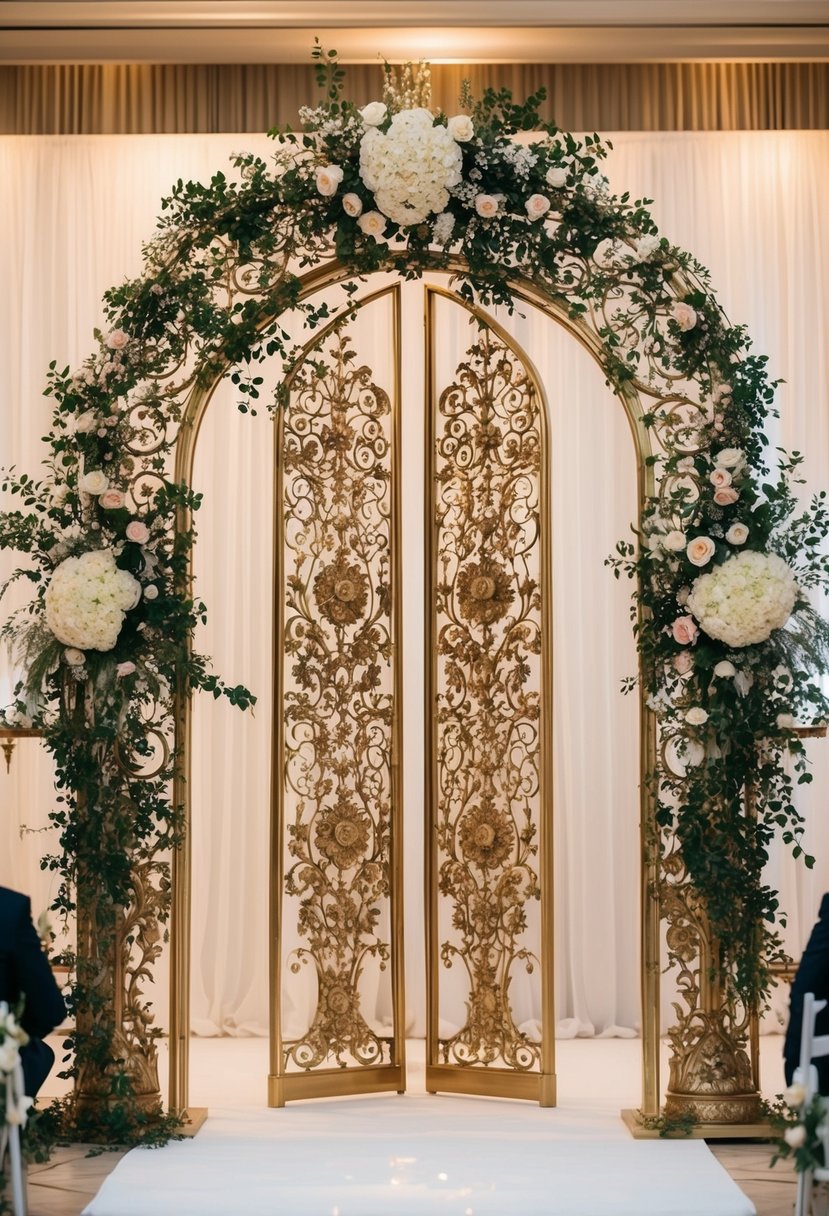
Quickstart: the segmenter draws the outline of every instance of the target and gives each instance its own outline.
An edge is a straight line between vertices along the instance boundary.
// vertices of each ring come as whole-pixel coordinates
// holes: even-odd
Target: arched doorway
[[[538,966],[540,959],[535,962],[528,956],[524,957],[522,963],[531,962],[531,975],[526,974],[522,965],[518,983],[519,990],[522,984],[526,991],[520,992],[518,998],[519,1007],[524,1008],[518,1020],[521,1025],[525,1026],[533,1021],[537,1024],[530,1029],[530,1036],[526,1038],[526,1029],[514,1038],[519,1044],[523,1035],[525,1043],[536,1045],[541,1039],[540,1029],[542,1024],[541,1009],[542,1004],[541,985],[546,982],[548,989],[548,994],[546,998],[548,1002],[546,1022],[549,1027],[549,1050],[552,1056],[553,1025],[552,1002],[552,982],[553,970],[552,947],[552,927],[548,924],[547,945],[548,956],[546,969]],[[407,331],[410,336],[408,343],[410,362],[410,372],[412,362],[417,365],[423,359],[421,343],[419,345],[417,318],[418,311],[422,327],[424,315],[427,316],[429,331],[434,337],[434,346],[439,336],[444,336],[451,331],[451,325],[447,321],[447,316],[445,312],[438,316],[441,309],[453,309],[463,312],[464,317],[469,317],[468,313],[462,309],[458,302],[449,298],[436,282],[435,286],[427,288],[427,297],[429,301],[429,309],[424,309],[423,298],[423,288],[412,285],[411,292],[416,295],[419,301],[417,305],[412,304],[413,294],[408,294],[408,307],[407,321],[417,320]],[[440,1023],[445,1026],[455,1020],[455,1034],[463,1028],[463,1018],[457,1018],[458,1009],[468,1006],[469,992],[456,985],[451,997],[455,1003],[455,1018],[451,1019],[446,1017],[446,1008],[441,1006],[440,985],[444,979],[450,979],[450,984],[445,986],[448,993],[453,986],[453,976],[439,961],[441,947],[445,945],[447,940],[446,935],[441,930],[441,934],[435,934],[435,938],[441,938],[433,947],[433,958],[438,965],[430,968],[430,972],[433,976],[433,996],[434,1006],[432,1016],[433,1023],[435,1030],[433,1052],[437,1064],[439,1047],[438,1041],[441,1036],[435,1033]],[[439,384],[432,395],[435,399],[440,397],[441,390],[451,386],[452,373],[456,373],[458,364],[464,364],[468,370],[469,362],[466,358],[469,345],[478,336],[480,344],[480,333],[494,333],[497,329],[497,323],[493,321],[490,316],[488,321],[484,315],[478,318],[481,323],[487,322],[488,329],[479,332],[477,326],[469,327],[465,319],[463,323],[464,330],[468,330],[468,337],[463,337],[463,345],[458,345],[457,333],[452,333],[452,340],[446,339],[446,348],[440,357],[446,366],[441,369],[441,375],[445,375],[447,382]],[[374,323],[374,330],[382,330],[385,337],[389,340],[390,350],[395,344],[400,348],[399,335],[399,326],[394,319],[395,310],[399,309],[399,305],[394,304],[395,287],[384,287],[374,294],[370,290],[360,297],[364,300],[371,300],[377,297],[382,297],[387,303],[389,310],[389,316],[387,321]],[[418,426],[421,430],[414,430],[414,438],[410,429],[405,440],[406,460],[411,465],[412,460],[419,460],[419,452],[423,451],[424,437],[423,431],[425,416],[424,421],[418,421]],[[424,613],[421,607],[422,599],[412,606],[411,600],[407,598],[406,609],[407,624],[405,633],[410,636],[412,629],[412,622],[422,630],[424,620],[428,618],[428,612]],[[524,1087],[523,1091],[514,1091],[519,1096],[530,1097],[531,1093],[526,1086],[526,1075],[529,1075],[530,1086],[537,1085],[537,1066],[530,1065],[529,1068],[515,1070],[516,1077],[509,1077],[509,1081],[518,1080]],[[482,1086],[479,1080],[457,1081],[453,1079],[448,1083],[444,1083],[447,1074],[438,1072],[438,1076],[440,1080],[436,1088],[449,1088],[454,1085],[460,1088],[464,1085],[472,1086],[472,1092],[481,1092],[481,1088],[485,1091],[487,1086],[493,1085],[491,1080],[484,1081]],[[299,1003],[307,1010],[311,1010],[309,1015],[311,1022],[318,1005],[318,990],[312,990],[299,997]],[[415,801],[412,805],[412,796],[408,793],[406,812],[407,821],[422,822],[423,814],[420,804]],[[295,979],[295,975],[288,975],[290,965],[298,960],[294,957],[283,963],[283,975],[287,975],[288,979],[283,981],[283,988],[287,984],[293,985],[292,990],[294,994],[301,990],[301,975],[299,980]],[[307,569],[301,581],[307,587],[313,586],[317,575],[326,576],[325,567],[334,563],[330,561],[320,563],[314,575],[310,575]],[[535,922],[532,928],[536,934],[536,938],[539,952],[541,945],[541,940],[539,935],[536,915],[537,905],[535,894],[525,901],[525,906],[530,908],[531,918],[535,918]],[[627,826],[628,837],[632,849],[638,851],[638,847],[636,831],[636,811],[633,811]],[[389,1088],[400,1088],[400,1072],[392,1070],[384,1076]],[[387,1017],[394,1000],[390,985],[384,1000],[379,1002],[384,1007],[379,1013],[384,1013]],[[616,685],[615,680],[606,686],[604,698],[616,702]],[[418,553],[411,553],[411,546],[406,549],[406,564],[419,564],[422,560]],[[301,943],[295,935],[289,941],[284,933],[280,940],[288,942],[289,947],[284,953],[288,954]],[[421,515],[423,508],[422,503],[418,503],[418,507],[412,507],[412,502],[407,502],[405,513],[407,518],[414,512]],[[377,1075],[370,1075],[360,1082],[367,1088],[377,1088]],[[334,1069],[334,1085],[349,1085],[356,1082],[339,1080],[338,1074],[342,1076],[339,1069]],[[395,375],[400,376],[399,369],[395,374],[393,358],[387,365],[383,365],[393,380]],[[355,360],[349,360],[349,367],[362,366],[363,362],[362,355],[366,351],[361,351]],[[628,895],[628,905],[632,914],[636,904],[636,895],[631,891]],[[629,514],[636,511],[636,490],[633,490],[633,496],[629,507],[624,508]],[[308,345],[310,360],[318,342],[323,339],[316,337]],[[406,738],[410,739],[412,734],[411,715],[407,715]],[[636,482],[636,462],[631,460],[630,464],[632,481],[633,486]],[[411,868],[412,849],[407,844],[406,869]],[[607,403],[608,411],[618,412],[613,401],[608,393]],[[310,394],[314,399],[314,386],[310,382],[305,384],[305,392]],[[277,440],[277,451],[282,451],[284,447],[284,433]],[[451,913],[447,913],[440,928],[445,930],[451,919]],[[418,354],[412,358],[411,349],[412,341],[417,343]],[[525,320],[520,314],[512,320],[525,327]],[[627,923],[632,929],[632,936],[636,936],[636,925],[631,923],[631,919],[628,915]],[[636,706],[628,702],[625,708],[629,717],[631,710],[635,711]],[[317,1092],[323,1092],[322,1087],[327,1082],[316,1080]],[[453,339],[453,359],[450,366],[447,360]],[[286,426],[291,426],[291,411],[287,411],[286,416]],[[423,485],[423,473],[419,472],[413,476]],[[551,310],[546,310],[547,319],[544,323],[548,327],[552,325],[549,316]],[[462,851],[458,849],[458,857],[452,859],[457,864],[458,860],[463,861]],[[548,909],[552,913],[552,889],[549,894]],[[495,1075],[497,1069],[489,1067],[489,1078]],[[417,445],[418,452],[412,452],[412,437]],[[432,591],[427,590],[427,604],[432,600]],[[639,478],[642,478],[643,466],[639,461]],[[333,340],[340,340],[335,334],[336,327],[332,327]],[[340,814],[340,820],[348,820],[349,814]],[[572,326],[568,322],[568,330],[576,331],[580,328]],[[445,1042],[450,1041],[452,1034],[442,1036]],[[563,450],[566,446],[566,439],[562,434],[562,440]],[[489,872],[485,866],[483,873],[484,878]],[[510,323],[508,317],[503,316],[504,323]],[[537,350],[543,350],[543,346],[536,343]],[[289,850],[289,841],[284,846],[284,851]],[[541,972],[546,973],[546,980],[541,979]],[[350,614],[350,609],[346,608],[345,613],[347,618]],[[386,372],[380,372],[378,378],[382,379]],[[520,1076],[522,1070],[526,1074],[523,1081]],[[506,1086],[497,1092],[508,1092]],[[635,777],[630,787],[635,790]],[[186,435],[189,433],[186,427],[181,433]],[[433,350],[433,365],[437,357]],[[418,551],[423,552],[419,548],[421,541],[417,541]],[[306,421],[301,423],[301,427],[306,428]],[[197,548],[197,575],[198,573],[198,546]],[[467,1076],[473,1070],[465,1069]],[[581,339],[583,344],[586,344],[582,333]],[[418,844],[416,849],[421,850],[422,845]],[[388,972],[382,978],[388,980]],[[478,572],[481,578],[486,578],[486,574],[482,575]],[[534,1047],[530,1046],[527,1050],[531,1052]],[[208,397],[202,403],[206,406]],[[416,693],[416,700],[422,694]],[[414,934],[418,934],[419,930],[415,928]],[[343,1007],[348,1008],[344,999]],[[517,367],[521,360],[517,357]],[[457,823],[456,828],[461,827],[461,823]],[[311,835],[316,830],[311,827]],[[306,1021],[306,1029],[311,1024]],[[376,976],[377,984],[381,979]],[[413,798],[419,798],[417,792]],[[601,578],[608,578],[603,573]],[[276,930],[273,938],[277,939]],[[418,392],[422,392],[422,388],[418,388]],[[512,993],[516,992],[513,985]],[[602,552],[608,552],[606,547]],[[417,899],[417,892],[413,899]],[[633,750],[637,749],[635,743]],[[345,574],[350,573],[345,569]],[[422,663],[422,658],[417,661]],[[344,811],[342,806],[339,811]],[[487,823],[480,826],[486,827]],[[313,984],[310,989],[315,989]],[[411,400],[407,404],[411,406]],[[294,442],[293,447],[297,447]],[[211,598],[215,600],[213,594]],[[536,1077],[531,1075],[535,1073]]]

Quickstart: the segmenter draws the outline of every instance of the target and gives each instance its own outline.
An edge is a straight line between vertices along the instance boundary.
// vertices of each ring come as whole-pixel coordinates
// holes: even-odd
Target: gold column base
[[[543,1107],[554,1107],[556,1103],[556,1073],[524,1073],[503,1069],[472,1067],[467,1068],[444,1064],[426,1065],[426,1088],[429,1093],[445,1092],[465,1095],[530,1100]]]
[[[758,1092],[716,1095],[712,1094],[685,1094],[669,1092],[666,1096],[664,1112],[667,1118],[672,1119],[690,1114],[700,1123],[713,1124],[752,1124],[759,1121],[762,1102],[761,1096]]]
[[[687,1133],[680,1131],[671,1131],[662,1136],[658,1129],[644,1123],[641,1111],[633,1109],[623,1109],[620,1113],[624,1124],[635,1139],[689,1139],[720,1140],[743,1139],[772,1140],[775,1134],[770,1124],[766,1121],[760,1120],[742,1123],[698,1123]]]
[[[189,1107],[182,1113],[183,1125],[178,1134],[186,1138],[191,1138],[195,1137],[204,1125],[208,1117],[208,1108],[204,1108]]]
[[[360,1095],[393,1091],[403,1094],[406,1087],[405,1065],[387,1065],[374,1067],[320,1070],[279,1075],[270,1074],[268,1080],[268,1106],[275,1108],[285,1107],[286,1102],[318,1098]]]

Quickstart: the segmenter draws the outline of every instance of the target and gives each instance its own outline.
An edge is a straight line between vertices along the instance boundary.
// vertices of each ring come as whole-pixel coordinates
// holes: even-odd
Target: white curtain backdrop
[[[581,347],[550,323],[528,314],[509,323],[540,370],[548,393],[552,422],[555,669],[556,974],[559,1034],[630,1033],[639,1023],[637,725],[635,700],[619,695],[619,680],[636,667],[627,613],[629,588],[609,578],[602,559],[626,532],[636,509],[632,446],[622,409]],[[263,1034],[268,1020],[267,923],[270,703],[272,433],[267,419],[238,416],[231,390],[221,389],[209,411],[198,453],[195,482],[207,497],[199,521],[197,576],[212,617],[201,643],[227,678],[247,683],[260,697],[254,718],[210,702],[197,707],[194,791],[193,1028],[199,1034]],[[829,368],[827,362],[829,231],[829,133],[627,134],[616,135],[608,169],[614,190],[652,199],[659,229],[710,267],[719,299],[733,321],[745,322],[781,385],[773,441],[807,453],[808,490],[829,485]],[[0,366],[0,463],[37,471],[51,406],[41,395],[48,363],[76,365],[88,352],[104,289],[140,271],[140,245],[153,229],[160,198],[178,177],[207,179],[236,148],[268,152],[269,140],[249,136],[7,137],[0,139]],[[422,383],[422,289],[416,285],[405,294],[404,502],[406,904],[408,1017],[411,1032],[423,1031],[422,879]],[[38,862],[54,842],[46,820],[54,799],[49,765],[35,742],[19,744],[10,776],[0,764],[0,882],[31,892],[36,912],[50,901],[55,881]],[[801,951],[829,881],[829,825],[823,812],[829,793],[829,741],[812,744],[816,782],[799,796],[817,866],[810,872],[776,849],[768,873],[790,918],[785,936],[794,955]],[[12,676],[5,655],[0,661],[0,705],[7,700]],[[11,556],[0,554],[0,578],[13,566]],[[161,974],[157,996],[163,1008],[167,982]],[[468,338],[458,320],[459,357]]]

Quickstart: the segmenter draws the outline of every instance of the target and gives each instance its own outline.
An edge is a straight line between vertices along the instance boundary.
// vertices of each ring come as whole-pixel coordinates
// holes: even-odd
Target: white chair
[[[827,1006],[827,1000],[816,1000],[813,993],[807,993],[804,997],[801,1031],[800,1064],[793,1078],[804,1086],[806,1093],[804,1105],[808,1104],[818,1089],[818,1079],[817,1070],[811,1061],[829,1054],[829,1035],[815,1036],[815,1016]],[[814,1182],[829,1182],[829,1127],[824,1123],[823,1143],[825,1166],[801,1172],[798,1176],[795,1216],[809,1216]],[[823,1195],[818,1199],[816,1195],[815,1211],[827,1212],[827,1198]]]
[[[21,1151],[20,1125],[6,1123],[0,1134],[0,1164],[4,1161],[8,1150],[11,1173],[12,1199],[14,1216],[27,1216],[28,1210],[26,1180]],[[6,1075],[5,1084],[6,1111],[13,1109],[23,1109],[24,1087],[22,1068],[19,1059],[14,1070]]]

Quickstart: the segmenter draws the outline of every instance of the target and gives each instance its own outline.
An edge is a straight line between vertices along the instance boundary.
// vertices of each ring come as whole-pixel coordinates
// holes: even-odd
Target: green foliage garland
[[[784,460],[773,478],[766,469],[764,427],[775,393],[762,358],[749,355],[746,333],[723,317],[703,267],[658,234],[645,201],[613,196],[599,166],[607,151],[597,135],[579,141],[538,120],[542,92],[517,105],[507,91],[487,91],[467,115],[424,117],[416,99],[387,80],[385,100],[359,110],[341,95],[342,73],[334,54],[315,50],[325,102],[301,113],[302,130],[282,132],[271,160],[241,153],[207,184],[179,181],[166,200],[140,277],[109,290],[104,299],[108,329],[96,335],[97,349],[76,372],[51,366],[48,390],[56,402],[42,479],[10,470],[1,485],[20,505],[0,516],[0,546],[30,555],[13,579],[30,581],[34,599],[2,627],[25,673],[6,722],[41,724],[56,766],[58,850],[44,862],[62,878],[56,907],[72,913],[79,880],[95,880],[97,931],[105,951],[117,940],[119,911],[137,900],[136,872],[153,895],[151,917],[163,925],[169,909],[169,875],[163,852],[180,840],[180,810],[168,796],[178,757],[167,749],[175,699],[201,689],[246,709],[255,700],[243,686],[227,687],[191,649],[193,629],[206,610],[189,592],[188,573],[199,494],[172,479],[170,460],[188,391],[228,373],[238,389],[240,410],[256,412],[263,380],[255,365],[279,357],[288,376],[301,349],[279,320],[294,309],[312,331],[335,310],[303,295],[303,272],[336,256],[346,272],[340,312],[345,317],[360,280],[379,269],[414,278],[426,270],[449,270],[462,296],[512,308],[516,283],[552,301],[599,341],[608,382],[618,393],[638,393],[657,450],[651,459],[660,488],[648,499],[635,544],[622,543],[610,564],[635,580],[643,689],[681,763],[672,767],[662,757],[652,779],[665,850],[678,843],[691,883],[703,898],[720,950],[718,964],[738,995],[753,1003],[767,989],[767,962],[777,949],[777,899],[760,875],[775,832],[801,851],[802,825],[785,761],[793,755],[796,781],[810,779],[792,720],[825,715],[827,704],[813,676],[826,667],[827,632],[806,598],[827,581],[827,560],[820,547],[829,527],[824,495],[802,510],[793,495],[799,457]],[[677,641],[673,627],[702,568],[688,557],[689,544],[710,540],[709,571],[742,551],[779,554],[797,577],[796,612],[762,642],[731,647],[698,629],[691,643]],[[135,581],[140,594],[109,648],[85,648],[59,639],[49,621],[46,593],[65,561],[104,551]],[[96,1032],[75,1034],[75,1072],[92,1065],[110,1076],[110,1102],[129,1101],[133,1080],[119,1061],[107,994],[95,991],[82,950],[77,958],[73,1008],[94,1012]],[[399,186],[399,148],[425,212],[416,222],[403,222],[378,202],[385,186]],[[429,158],[434,146],[457,158],[457,175],[441,187]],[[735,495],[722,505],[711,477],[719,470]],[[369,189],[370,143],[383,181]],[[132,1026],[146,1030],[149,1010],[138,1003]],[[744,814],[745,786],[753,791],[755,816]],[[284,382],[267,407],[285,405]],[[732,465],[721,464],[724,449],[740,453]]]

